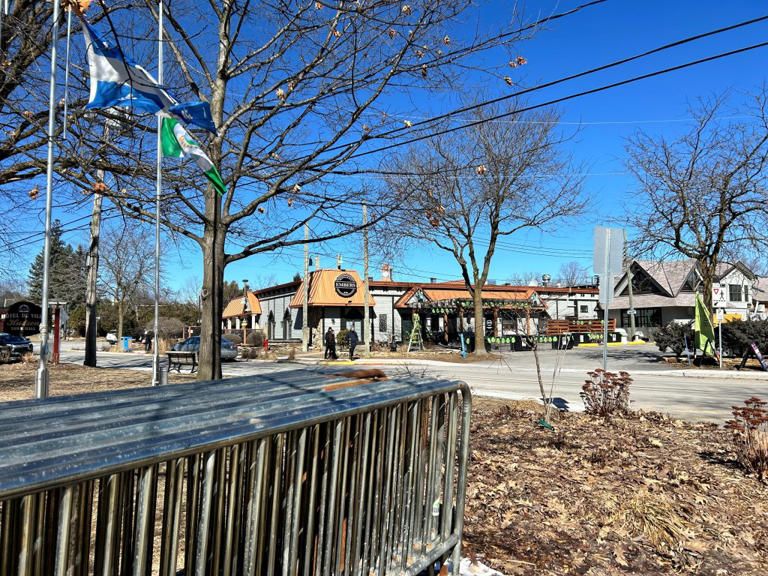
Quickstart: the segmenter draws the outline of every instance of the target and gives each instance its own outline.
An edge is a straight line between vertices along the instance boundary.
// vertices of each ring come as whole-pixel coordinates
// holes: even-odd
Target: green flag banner
[[[717,357],[714,344],[715,340],[714,329],[709,313],[705,306],[700,294],[697,291],[695,303],[695,321],[694,325],[695,333],[694,339],[696,348],[703,351],[705,355],[710,354]]]
[[[168,157],[183,157],[190,154],[197,165],[219,194],[224,195],[227,189],[218,171],[209,158],[185,129],[176,119],[164,117],[162,122],[161,137],[161,145],[163,156]]]

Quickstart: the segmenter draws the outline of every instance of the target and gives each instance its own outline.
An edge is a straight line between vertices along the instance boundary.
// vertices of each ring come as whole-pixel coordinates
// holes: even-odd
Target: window
[[[637,309],[635,317],[635,327],[661,327],[661,308],[646,308],[644,309]],[[630,321],[629,316],[626,311],[622,311],[622,326],[630,326]]]
[[[286,309],[284,315],[282,324],[283,336],[284,339],[290,339],[291,321],[291,317],[290,310]]]
[[[378,329],[379,332],[383,332],[384,333],[388,332],[387,315],[388,314],[380,314],[378,317],[379,324]]]
[[[580,314],[587,314],[588,312],[588,305],[581,305],[580,304],[579,309]]]
[[[742,285],[729,284],[729,300],[733,302],[738,302],[742,301]]]

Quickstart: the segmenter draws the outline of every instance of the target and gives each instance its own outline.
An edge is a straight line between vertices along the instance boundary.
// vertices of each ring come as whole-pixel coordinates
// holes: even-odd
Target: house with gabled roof
[[[629,273],[625,273],[616,280],[614,298],[609,307],[609,318],[615,318],[617,327],[628,329],[630,324],[629,315],[630,308],[635,310],[635,327],[647,337],[652,337],[655,331],[673,321],[686,322],[694,319],[695,293],[702,290],[702,277],[698,262],[692,259],[672,261],[633,260],[630,264],[633,299],[631,307],[629,300]],[[756,275],[740,262],[717,264],[715,283],[726,293],[726,305],[724,312],[727,320],[746,320],[756,311],[753,299]]]

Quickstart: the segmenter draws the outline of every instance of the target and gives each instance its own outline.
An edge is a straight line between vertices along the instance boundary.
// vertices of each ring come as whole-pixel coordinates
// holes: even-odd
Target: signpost
[[[603,309],[603,370],[607,370],[608,311],[614,295],[614,277],[622,271],[624,248],[624,229],[596,226],[594,232],[594,245],[593,268],[595,274],[599,276],[599,301]]]
[[[725,293],[725,287],[722,285],[713,285],[712,290],[712,299],[713,307],[717,310],[718,326],[719,354],[719,366],[722,370],[722,326],[724,315],[724,309],[726,306],[727,301]]]

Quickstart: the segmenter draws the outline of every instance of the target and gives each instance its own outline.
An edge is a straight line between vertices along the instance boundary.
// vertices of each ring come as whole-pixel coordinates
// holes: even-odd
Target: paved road
[[[756,372],[720,375],[713,371],[673,371],[659,358],[655,347],[648,345],[633,347],[616,347],[609,349],[609,371],[627,370],[632,375],[631,402],[633,408],[666,412],[674,417],[695,420],[711,420],[724,421],[730,417],[730,407],[752,396],[768,397],[768,375]],[[532,353],[508,353],[500,360],[469,364],[424,362],[417,360],[357,361],[355,365],[367,364],[378,367],[391,374],[424,374],[463,380],[470,384],[475,394],[513,399],[537,398],[539,394],[534,361]],[[588,348],[559,353],[549,350],[541,351],[542,372],[547,388],[554,382],[554,396],[559,406],[572,410],[584,409],[579,394],[587,371],[602,365],[601,349]],[[230,377],[296,369],[313,369],[313,365],[285,362],[239,361],[223,363],[224,377]],[[99,353],[99,366],[151,370],[151,355]],[[70,349],[62,352],[62,361],[82,363],[83,351]]]

